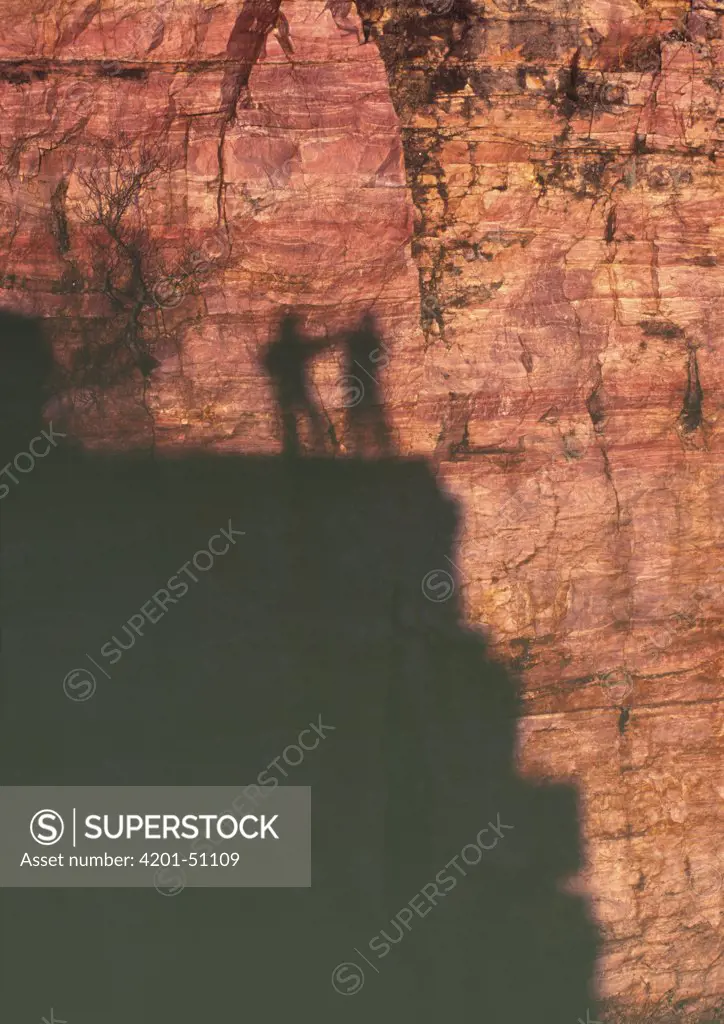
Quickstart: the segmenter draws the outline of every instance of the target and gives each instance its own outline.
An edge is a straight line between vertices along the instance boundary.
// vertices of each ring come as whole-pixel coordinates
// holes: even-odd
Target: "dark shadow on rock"
[[[357,455],[392,455],[392,448],[389,427],[386,420],[380,377],[383,370],[388,364],[389,356],[372,314],[366,313],[355,329],[345,336],[346,359],[345,398],[347,417],[345,438],[348,448]]]
[[[309,889],[187,889],[170,899],[153,890],[2,890],[4,998],[8,1019],[39,1019],[51,1009],[70,1024],[186,1024],[243,1019],[396,1024],[482,1018],[514,1024],[573,1024],[596,1012],[591,989],[597,939],[583,901],[559,886],[582,865],[575,791],[562,785],[534,785],[517,774],[513,755],[519,706],[514,678],[488,655],[483,637],[463,625],[449,559],[455,559],[456,511],[423,460],[295,459],[199,456],[145,462],[122,456],[66,458],[61,445],[0,503],[2,530],[2,784],[248,785],[270,770],[283,783],[313,787],[313,886]],[[132,644],[122,626],[185,565],[197,578]],[[193,557],[228,522],[244,535],[206,571],[194,568]],[[96,672],[97,691],[86,703],[73,703],[63,693],[63,677],[77,666]],[[294,766],[283,755],[311,722],[329,727],[319,745]],[[365,982],[355,995],[333,989],[333,969],[344,962],[337,987],[351,992],[357,966]],[[4,319],[0,363],[3,371],[8,322]]]
[[[54,368],[52,350],[37,321],[17,315],[1,312],[0,317],[0,454],[3,466],[14,458],[18,452],[27,450],[29,441],[47,425],[42,419],[42,410],[50,394],[49,387]]]
[[[290,312],[283,317],[279,326],[278,335],[269,345],[264,355],[264,365],[273,383],[282,424],[283,454],[295,457],[301,455],[300,422],[307,420],[312,451],[317,454],[323,454],[325,450],[325,423],[311,394],[308,379],[308,363],[328,344],[314,342],[303,336],[299,317]]]

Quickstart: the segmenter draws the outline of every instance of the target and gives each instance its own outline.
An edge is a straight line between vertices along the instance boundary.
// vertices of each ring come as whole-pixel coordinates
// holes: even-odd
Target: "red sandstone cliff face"
[[[205,446],[242,452],[279,452],[281,432],[261,356],[285,308],[296,309],[310,338],[334,338],[374,312],[387,357],[381,382],[396,450],[431,457],[463,513],[455,583],[464,593],[468,617],[523,674],[526,714],[519,724],[519,766],[524,775],[568,781],[578,787],[587,867],[571,884],[588,893],[604,940],[600,992],[628,1005],[669,995],[704,1010],[722,998],[721,920],[723,883],[721,620],[721,352],[724,238],[719,219],[724,128],[721,17],[714,3],[635,4],[446,0],[374,6],[367,0],[249,0],[241,4],[147,3],[36,5],[3,0],[8,31],[0,47],[0,207],[2,307],[44,316],[66,374],[63,412],[69,429],[91,447]],[[330,346],[313,361],[314,397],[324,414],[330,455],[356,451],[346,429],[347,380],[338,349]]]
[[[54,318],[66,364],[99,364],[98,351],[81,356],[104,323],[103,355],[121,335],[127,343],[104,361],[103,379],[75,372],[73,430],[94,444],[217,444],[254,452],[279,449],[272,396],[258,359],[285,305],[302,312],[308,335],[325,335],[355,324],[367,309],[373,309],[385,333],[416,367],[422,362],[416,272],[410,253],[412,210],[405,184],[400,135],[382,62],[375,46],[361,46],[359,20],[297,2],[286,15],[277,4],[260,1],[239,9],[222,4],[207,12],[187,6],[159,21],[154,7],[119,9],[110,24],[92,17],[86,29],[59,28],[58,42],[34,45],[41,64],[9,68],[4,83],[5,218],[11,241],[4,277],[13,306]],[[320,398],[333,423],[339,361],[332,357],[318,363]],[[397,362],[401,401],[409,404],[410,371]],[[145,377],[138,351],[160,363]],[[30,42],[10,44],[14,55]]]

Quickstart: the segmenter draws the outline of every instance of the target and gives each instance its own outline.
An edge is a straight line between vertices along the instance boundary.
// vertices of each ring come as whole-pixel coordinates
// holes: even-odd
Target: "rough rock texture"
[[[714,0],[674,3],[441,0],[375,5],[365,0],[270,0],[42,4],[1,0],[6,30],[0,45],[0,207],[2,307],[44,316],[64,372],[64,405],[49,410],[90,448],[205,446],[245,452],[278,452],[281,442],[273,392],[260,363],[285,308],[296,310],[309,337],[334,339],[372,310],[387,354],[382,380],[388,419],[399,455],[428,455],[462,508],[457,566],[433,566],[464,592],[467,617],[522,674],[526,714],[519,724],[519,766],[524,775],[570,782],[578,788],[586,869],[568,885],[586,893],[604,940],[599,992],[627,1006],[668,996],[704,1013],[724,997],[721,926],[724,853],[720,624],[724,597],[720,420],[724,228],[721,223],[724,61],[721,16]],[[339,348],[329,347],[313,361],[314,398],[324,412],[329,455],[357,450],[348,430],[349,393]]]

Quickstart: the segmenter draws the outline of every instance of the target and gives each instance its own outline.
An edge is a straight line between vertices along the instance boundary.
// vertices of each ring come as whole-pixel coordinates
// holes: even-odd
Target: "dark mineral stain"
[[[580,47],[574,53],[569,67],[561,69],[559,76],[559,91],[563,97],[561,108],[563,115],[568,118],[572,116],[579,104],[579,88],[585,80],[579,69]]]
[[[616,210],[614,206],[610,211],[608,215],[605,232],[605,241],[609,244],[614,241],[616,228]]]
[[[63,179],[57,186],[51,196],[51,211],[53,219],[54,234],[57,240],[59,252],[64,255],[70,248],[69,229],[65,206],[68,183],[67,179]]]
[[[601,423],[605,420],[605,413],[599,385],[591,393],[586,402],[587,409],[594,428],[598,428]]]
[[[467,82],[467,75],[464,68],[458,65],[452,67],[443,65],[436,73],[431,80],[431,93],[433,97],[441,93],[451,94],[463,90]]]
[[[687,383],[682,410],[679,417],[684,431],[692,432],[701,426],[702,420],[703,391],[700,385],[696,352],[691,349],[689,356],[687,375]]]
[[[119,62],[115,61],[101,61],[99,68],[99,72],[101,76],[134,81],[145,81],[148,77],[149,73],[147,69],[143,67],[135,67],[125,66]]]
[[[654,320],[645,320],[638,323],[646,337],[661,337],[667,339],[674,339],[683,337],[684,332],[679,326],[668,321]]]
[[[32,74],[28,71],[15,67],[0,68],[0,81],[4,81],[14,85],[20,85],[29,84],[32,80]]]

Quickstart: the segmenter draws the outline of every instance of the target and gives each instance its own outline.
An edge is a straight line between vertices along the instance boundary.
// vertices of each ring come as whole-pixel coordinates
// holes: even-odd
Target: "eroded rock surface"
[[[715,3],[549,2],[450,0],[387,4],[330,0],[42,5],[2,0],[7,29],[0,44],[0,217],[3,307],[44,317],[63,368],[64,403],[53,410],[88,447],[196,447],[274,453],[282,436],[263,354],[286,308],[298,312],[308,339],[331,342],[313,361],[314,396],[325,419],[328,454],[361,453],[348,429],[349,383],[336,339],[372,311],[385,357],[381,382],[395,451],[431,457],[464,515],[456,567],[444,566],[464,593],[468,618],[522,674],[526,713],[519,725],[519,770],[530,777],[567,781],[578,787],[587,868],[568,884],[589,893],[604,941],[599,990],[627,1006],[670,995],[701,1011],[722,999],[721,912],[724,883],[721,664],[722,563],[721,352],[724,234],[720,219],[724,128],[721,13]]]

